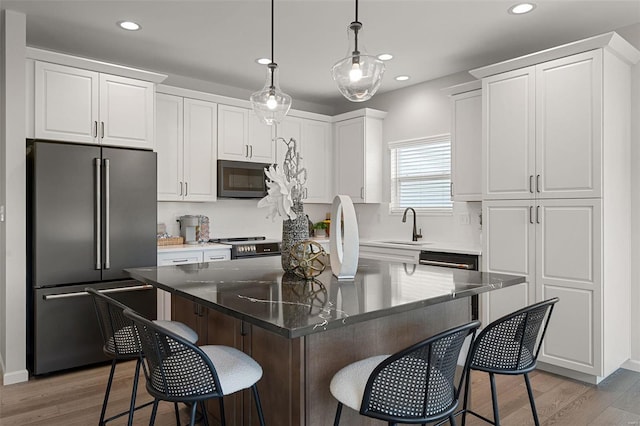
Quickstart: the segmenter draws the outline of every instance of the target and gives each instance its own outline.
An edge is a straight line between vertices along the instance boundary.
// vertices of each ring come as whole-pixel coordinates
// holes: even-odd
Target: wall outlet
[[[470,223],[470,215],[468,214],[460,214],[459,217],[459,223],[465,225],[471,224]]]
[[[0,205],[0,222],[4,222],[5,220],[5,207],[4,205]]]

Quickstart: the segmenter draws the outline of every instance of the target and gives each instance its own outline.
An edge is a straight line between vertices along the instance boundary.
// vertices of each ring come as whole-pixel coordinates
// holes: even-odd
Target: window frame
[[[405,207],[398,207],[398,184],[403,180],[432,180],[445,178],[449,180],[449,186],[451,189],[453,160],[452,157],[452,139],[450,133],[438,135],[398,141],[388,142],[389,158],[390,194],[389,213],[393,215],[398,215],[404,213]],[[416,176],[409,178],[402,179],[397,177],[396,170],[397,166],[394,164],[395,156],[394,150],[408,147],[440,143],[447,142],[451,153],[448,174],[441,175],[421,176]],[[419,215],[432,215],[449,216],[453,214],[453,205],[454,201],[450,190],[449,193],[450,207],[416,207],[412,206]]]

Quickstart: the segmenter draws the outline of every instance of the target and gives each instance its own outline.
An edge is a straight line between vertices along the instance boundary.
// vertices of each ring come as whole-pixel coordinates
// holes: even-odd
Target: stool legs
[[[538,426],[540,425],[534,400],[534,398],[529,378],[528,373],[525,373],[524,376],[528,394],[529,399],[533,416],[535,425]]]
[[[339,426],[339,423],[341,415],[342,408],[343,404],[340,402],[338,402],[334,422],[334,426]]]
[[[113,359],[112,362],[108,381],[103,402],[99,424],[100,426],[104,426],[104,417],[105,417],[108,400],[112,383],[116,364],[116,359]]]
[[[263,413],[261,403],[258,392],[256,383],[251,388],[255,401],[258,414],[259,422],[261,426],[265,426],[264,416]]]
[[[135,373],[133,382],[133,386],[131,398],[129,414],[128,421],[128,426],[133,426],[133,419],[135,408],[135,404],[137,392],[138,382],[142,360],[141,358],[138,358],[136,364]]]
[[[500,425],[499,410],[498,411],[497,394],[495,381],[495,377],[494,373],[489,373],[490,382],[491,388],[492,401],[494,418],[494,424],[498,426]]]

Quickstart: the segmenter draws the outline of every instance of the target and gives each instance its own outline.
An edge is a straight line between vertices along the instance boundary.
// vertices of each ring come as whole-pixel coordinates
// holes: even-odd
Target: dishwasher
[[[476,271],[478,270],[479,259],[478,255],[456,253],[452,253],[432,251],[421,251],[419,257],[419,263],[425,265]],[[479,296],[474,294],[471,298],[471,314],[472,320],[477,320],[479,317],[479,310],[478,306],[479,302]]]

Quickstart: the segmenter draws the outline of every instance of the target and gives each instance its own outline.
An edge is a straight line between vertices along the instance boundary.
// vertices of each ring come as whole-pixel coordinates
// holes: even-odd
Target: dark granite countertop
[[[375,260],[360,259],[355,279],[351,281],[339,281],[332,275],[330,266],[313,281],[305,281],[290,273],[285,274],[281,267],[279,256],[185,265],[126,269],[132,277],[178,296],[188,298],[208,307],[289,338],[294,338],[359,322],[425,307],[457,298],[466,297],[524,282],[524,277]]]

